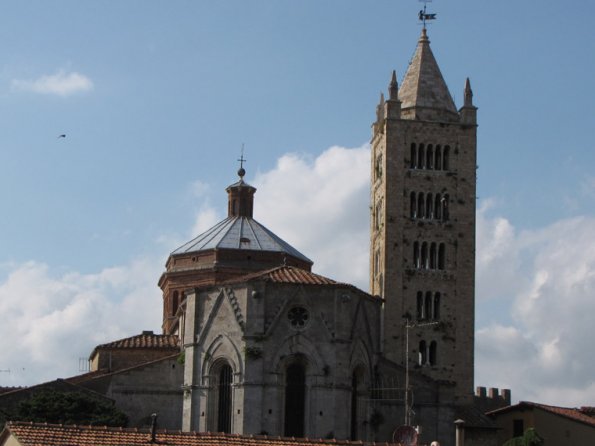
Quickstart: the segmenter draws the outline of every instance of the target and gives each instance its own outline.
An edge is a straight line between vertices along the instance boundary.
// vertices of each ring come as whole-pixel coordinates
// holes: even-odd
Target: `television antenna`
[[[423,9],[419,11],[418,16],[419,20],[422,22],[424,30],[426,27],[426,21],[436,20],[437,13],[428,13],[427,10],[427,3],[431,3],[433,1],[431,0],[418,0],[423,3],[424,3],[424,5]]]

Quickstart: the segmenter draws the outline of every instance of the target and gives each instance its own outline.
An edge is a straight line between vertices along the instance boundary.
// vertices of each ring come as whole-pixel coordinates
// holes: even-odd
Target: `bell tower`
[[[475,258],[476,162],[476,108],[473,104],[469,79],[465,83],[463,107],[457,110],[432,52],[426,30],[424,26],[413,58],[399,88],[396,74],[393,70],[386,99],[381,95],[372,129],[371,152],[371,226],[370,249],[370,293],[385,298],[383,313],[383,353],[389,359],[404,366],[407,360],[410,368],[430,377],[454,385],[454,396],[465,398],[472,395],[474,368],[474,291]]]

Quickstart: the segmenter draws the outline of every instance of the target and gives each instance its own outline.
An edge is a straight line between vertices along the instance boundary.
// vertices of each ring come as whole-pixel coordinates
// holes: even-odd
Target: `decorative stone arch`
[[[273,356],[272,362],[264,369],[272,370],[277,374],[281,375],[291,358],[297,355],[302,355],[310,367],[309,371],[311,375],[323,375],[325,363],[322,356],[318,350],[315,343],[311,341],[302,333],[294,333],[286,338]]]
[[[361,339],[357,339],[353,342],[353,346],[351,351],[349,364],[349,369],[352,371],[359,367],[363,367],[365,374],[365,383],[370,384],[371,370],[373,369],[371,357],[368,349],[364,343]]]
[[[206,427],[208,431],[232,433],[233,431],[234,385],[241,381],[243,374],[243,361],[239,350],[232,340],[226,335],[220,333],[211,343],[205,351],[202,360],[202,384],[207,387],[206,416]]]
[[[210,344],[203,356],[201,369],[202,373],[203,383],[208,384],[209,373],[214,363],[222,359],[228,361],[234,374],[239,380],[243,375],[243,360],[242,355],[239,349],[231,339],[226,334],[219,334]]]
[[[271,370],[277,377],[277,382],[279,390],[278,396],[279,418],[279,431],[282,435],[299,436],[305,436],[310,430],[311,390],[321,377],[328,375],[329,369],[315,344],[302,333],[296,333],[286,338],[272,357],[271,364],[265,365],[265,369]],[[299,413],[297,417],[289,417],[289,413]]]

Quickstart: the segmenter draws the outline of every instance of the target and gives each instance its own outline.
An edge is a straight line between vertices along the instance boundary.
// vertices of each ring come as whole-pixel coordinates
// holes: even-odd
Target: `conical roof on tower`
[[[399,98],[402,110],[415,109],[414,119],[433,120],[452,117],[454,119],[458,118],[457,110],[435,58],[430,47],[430,42],[425,28],[423,28],[416,50],[399,90]]]

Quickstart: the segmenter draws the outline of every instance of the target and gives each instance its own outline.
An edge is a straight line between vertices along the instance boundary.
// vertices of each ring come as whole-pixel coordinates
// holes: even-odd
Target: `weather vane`
[[[424,3],[424,7],[422,11],[421,9],[418,14],[419,20],[423,22],[423,27],[426,28],[426,21],[435,20],[437,14],[435,13],[427,13],[427,3],[431,2],[433,0],[419,0],[419,1]]]

